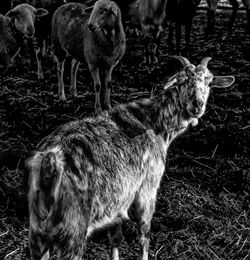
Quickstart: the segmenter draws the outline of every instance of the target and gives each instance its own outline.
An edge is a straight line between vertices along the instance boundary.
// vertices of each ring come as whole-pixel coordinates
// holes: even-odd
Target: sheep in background
[[[60,6],[65,3],[65,0],[12,0],[12,7],[22,3],[26,3],[36,8],[44,8],[48,11],[48,15],[47,15],[36,21],[35,26],[35,37],[37,40],[37,45],[35,53],[34,52],[34,46],[32,41],[29,41],[29,45],[31,53],[32,64],[34,63],[34,59],[36,58],[37,64],[37,76],[39,80],[44,79],[44,75],[42,65],[42,61],[45,54],[45,50],[50,46],[51,26],[52,17],[56,9]],[[36,56],[35,58],[33,57]]]
[[[249,34],[250,32],[250,0],[242,0],[243,3],[246,9],[247,15],[247,25],[246,29]]]
[[[213,32],[215,21],[215,15],[217,7],[219,0],[206,0],[207,2],[207,17],[208,19],[206,33],[209,34]],[[229,25],[228,23],[229,34],[231,34],[233,25],[235,20],[236,16],[239,6],[239,4],[237,0],[229,0],[229,3],[232,5],[233,11],[230,18]],[[243,0],[243,2],[247,2],[249,0]]]
[[[48,13],[45,9],[41,8],[35,8],[27,4],[20,4],[7,12],[5,16],[0,14],[0,64],[5,65],[3,66],[8,66],[12,63],[14,58],[17,54],[19,52],[20,48],[23,43],[23,37],[30,38],[34,37],[35,31],[34,25],[36,18],[44,16],[48,14]]]
[[[185,35],[186,49],[188,52],[189,48],[190,37],[192,25],[192,21],[196,13],[197,8],[200,3],[201,0],[169,0],[167,1],[166,10],[166,19],[169,23],[169,28],[168,45],[169,45],[171,49],[173,45],[172,43],[174,27],[175,27],[176,47],[176,53],[179,55],[181,52],[180,48],[181,40],[181,26],[185,24]]]
[[[144,48],[145,54],[144,59],[145,57],[144,63],[150,64],[153,63],[157,63],[159,55],[158,50],[160,42],[159,39],[160,32],[162,31],[162,24],[165,18],[165,13],[166,5],[168,0],[138,0],[131,4],[130,7],[128,16],[130,21],[133,27],[138,28],[142,32],[144,39]],[[150,41],[151,36],[153,37],[152,42]]]
[[[113,1],[105,0],[99,0],[91,8],[78,3],[69,3],[58,8],[53,17],[52,22],[52,39],[54,54],[57,64],[58,86],[59,100],[66,100],[64,90],[63,74],[65,57],[69,56],[73,58],[71,69],[71,91],[73,96],[77,96],[76,81],[77,70],[80,62],[86,61],[94,82],[95,96],[95,112],[101,112],[100,96],[101,86],[102,79],[105,85],[105,99],[104,103],[107,108],[111,108],[110,100],[111,86],[111,76],[113,70],[125,53],[125,47],[126,41],[121,19],[121,14],[118,6]],[[103,75],[103,78],[99,77]]]
[[[204,58],[198,66],[194,66],[186,58],[178,57],[184,68],[169,79],[161,93],[151,97],[126,104],[118,105],[109,111],[105,111],[98,116],[87,118],[62,125],[51,134],[43,139],[38,147],[38,151],[26,162],[30,168],[29,210],[30,214],[29,245],[32,259],[49,259],[50,250],[57,249],[58,259],[65,260],[82,259],[86,240],[93,231],[105,226],[115,224],[110,239],[112,248],[111,253],[111,259],[119,260],[118,248],[121,241],[121,220],[128,218],[128,210],[134,202],[140,234],[141,254],[141,260],[148,260],[150,226],[155,207],[157,192],[164,171],[168,147],[173,140],[187,129],[189,125],[197,125],[199,119],[205,112],[209,92],[211,87],[227,87],[234,83],[234,77],[214,77],[207,67],[210,58]]]

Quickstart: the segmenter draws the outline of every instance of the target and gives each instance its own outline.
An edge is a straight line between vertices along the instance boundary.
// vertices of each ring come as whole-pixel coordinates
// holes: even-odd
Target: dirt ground
[[[205,39],[206,12],[199,12],[195,19],[192,34],[190,60],[196,65],[203,56],[214,57],[209,66],[215,75],[234,75],[236,79],[235,84],[227,90],[212,90],[208,103],[207,111],[195,128],[191,128],[173,143],[168,154],[167,169],[160,187],[156,209],[152,223],[150,254],[152,259],[164,260],[168,259],[177,260],[196,259],[245,260],[250,259],[250,213],[249,208],[250,178],[250,38],[245,34],[246,19],[245,11],[238,13],[232,36],[229,38],[227,34],[228,10],[217,13],[215,33]],[[28,259],[27,238],[28,234],[27,185],[27,173],[23,166],[23,162],[41,139],[55,129],[60,124],[78,118],[93,114],[94,95],[91,76],[85,65],[81,65],[78,80],[79,97],[74,99],[68,94],[68,88],[66,88],[67,103],[60,103],[57,98],[57,88],[56,69],[51,58],[45,60],[45,73],[46,81],[40,82],[36,79],[35,67],[31,70],[28,58],[18,57],[13,68],[6,73],[0,72],[0,151],[12,151],[5,160],[6,164],[0,172],[0,259]],[[140,66],[142,59],[142,45],[140,37],[128,36],[126,53],[121,64],[114,70],[112,100],[113,105],[148,96],[152,89],[160,89],[171,72],[168,62],[168,55],[174,54],[167,47],[167,29],[165,29],[161,41],[161,53],[159,64],[153,67]],[[139,246],[133,221],[129,221],[124,224],[124,238],[120,251],[121,259],[138,259]],[[107,259],[108,251],[105,229],[89,240],[86,253],[86,259]],[[69,84],[67,65],[65,82]]]

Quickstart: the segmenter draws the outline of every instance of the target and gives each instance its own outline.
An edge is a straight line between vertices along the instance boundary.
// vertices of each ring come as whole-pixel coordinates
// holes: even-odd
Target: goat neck
[[[192,121],[189,122],[188,118],[185,118],[185,114],[183,110],[182,106],[178,98],[178,90],[172,90],[170,91],[164,91],[164,95],[160,94],[148,99],[143,99],[139,101],[133,102],[127,105],[126,108],[133,116],[139,120],[146,130],[152,129],[157,135],[161,135],[167,140],[171,141],[178,135],[184,131]]]

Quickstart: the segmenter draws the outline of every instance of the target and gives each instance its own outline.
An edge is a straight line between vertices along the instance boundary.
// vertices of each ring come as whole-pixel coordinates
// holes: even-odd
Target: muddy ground
[[[250,217],[249,213],[250,153],[250,39],[245,33],[246,17],[245,12],[238,13],[232,36],[228,37],[226,28],[229,17],[228,10],[217,14],[215,33],[206,39],[205,34],[206,14],[201,10],[195,18],[192,34],[190,60],[196,65],[203,56],[214,57],[208,67],[217,75],[234,75],[236,79],[235,84],[227,90],[212,90],[206,113],[200,121],[198,126],[190,129],[173,143],[169,151],[167,169],[160,187],[156,209],[152,223],[151,245],[150,250],[151,259],[171,259],[176,260],[195,259],[199,260],[216,259],[238,259],[245,260],[250,259]],[[18,57],[13,68],[6,73],[0,72],[0,151],[12,151],[10,158],[5,159],[5,164],[0,174],[0,259],[27,259],[29,255],[27,245],[28,228],[27,191],[27,173],[23,166],[23,161],[43,137],[55,129],[60,124],[78,118],[93,114],[94,95],[91,76],[85,65],[81,65],[78,80],[80,96],[73,100],[66,87],[67,103],[60,103],[57,98],[56,70],[50,57],[45,62],[45,73],[46,81],[40,82],[36,80],[35,66],[32,72],[28,58]],[[142,59],[142,46],[140,37],[136,39],[129,34],[127,42],[127,51],[120,65],[114,71],[112,101],[113,105],[148,96],[153,88],[160,89],[171,72],[171,67],[167,65],[169,59],[167,54],[173,54],[166,45],[167,29],[165,29],[161,41],[161,53],[159,64],[153,67],[140,66]],[[137,259],[139,251],[135,224],[131,221],[124,224],[124,238],[120,251],[122,259]],[[89,240],[85,259],[107,259],[108,249],[105,229]],[[69,83],[68,74],[65,82]]]

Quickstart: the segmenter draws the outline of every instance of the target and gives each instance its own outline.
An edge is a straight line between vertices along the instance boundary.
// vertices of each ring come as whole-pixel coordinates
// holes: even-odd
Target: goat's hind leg
[[[42,239],[30,229],[29,234],[29,242],[30,258],[33,260],[49,260],[50,256],[49,249],[49,245],[48,247],[47,241]]]
[[[109,239],[111,247],[111,255],[110,259],[113,260],[119,260],[119,249],[118,249],[120,244],[122,240],[122,226],[120,222],[118,223],[117,223],[113,226],[109,227],[108,236],[109,234]]]
[[[136,212],[136,216],[138,224],[140,240],[141,250],[141,260],[148,260],[149,247],[150,237],[149,239],[150,234],[151,222],[155,208],[156,194],[156,190],[152,191],[145,190],[144,192],[142,188],[142,190],[136,197],[135,202]]]

